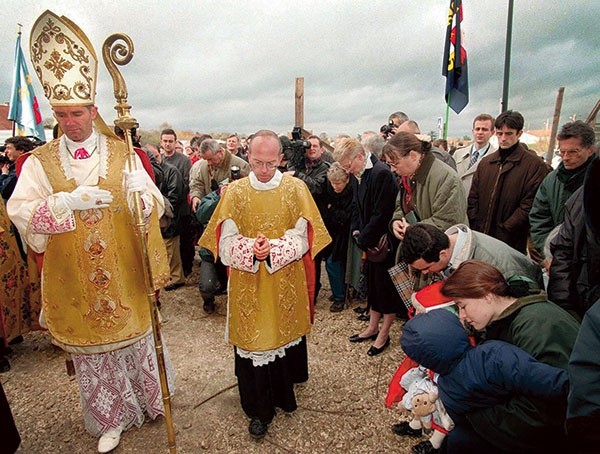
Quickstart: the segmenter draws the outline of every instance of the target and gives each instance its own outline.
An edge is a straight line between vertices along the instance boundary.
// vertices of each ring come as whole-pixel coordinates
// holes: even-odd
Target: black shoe
[[[214,301],[208,300],[209,301],[205,301],[203,305],[203,309],[207,314],[211,314],[215,312],[215,305]]]
[[[422,437],[422,429],[415,429],[411,428],[408,422],[403,422],[396,424],[392,425],[391,430],[396,434],[401,436]]]
[[[429,440],[427,440],[419,443],[415,445],[411,448],[412,453],[417,454],[434,454],[439,452],[439,449],[434,448],[432,444]]]
[[[10,365],[9,360],[2,356],[0,356],[0,373],[2,373],[10,371]]]
[[[19,335],[17,336],[8,342],[9,345],[13,345],[22,343],[24,340],[23,336],[21,335]]]
[[[357,314],[362,314],[366,312],[367,310],[367,308],[365,307],[358,306],[353,309]]]
[[[345,305],[344,301],[335,301],[331,304],[330,308],[330,312],[340,312],[344,309],[344,305]]]
[[[377,337],[379,333],[377,333],[373,335],[368,337],[361,337],[359,334],[355,334],[349,337],[350,342],[358,343],[359,342],[363,342],[369,340],[375,340]]]
[[[170,284],[164,287],[164,290],[167,291],[171,291],[179,288],[185,285],[183,282],[178,282],[180,283],[176,283]]]
[[[368,322],[370,320],[370,316],[365,314],[361,314],[356,318],[360,321],[364,321]]]
[[[382,347],[379,347],[371,346],[367,352],[368,357],[369,356],[375,356],[380,354],[381,353],[389,346],[390,342],[390,338],[388,336],[388,338]]]
[[[250,422],[248,429],[250,436],[256,439],[262,439],[266,435],[268,428],[268,424],[264,423],[257,418],[253,418]]]

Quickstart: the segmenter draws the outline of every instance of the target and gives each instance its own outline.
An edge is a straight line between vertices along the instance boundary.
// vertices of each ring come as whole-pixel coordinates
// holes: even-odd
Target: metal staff
[[[114,94],[117,102],[115,106],[118,116],[114,123],[124,131],[126,144],[129,151],[128,163],[129,171],[136,170],[136,154],[133,147],[131,129],[138,127],[137,120],[130,115],[130,106],[127,101],[127,90],[125,81],[116,65],[123,66],[129,63],[133,57],[134,45],[129,35],[117,33],[109,36],[105,41],[102,48],[103,52],[103,59],[113,81]],[[164,407],[169,449],[170,454],[176,453],[175,435],[171,411],[171,404],[165,364],[160,326],[153,285],[153,280],[149,254],[146,239],[147,227],[144,219],[140,192],[135,192],[134,197],[134,213],[136,225],[139,233],[142,254],[144,274],[147,291],[147,297],[151,314],[154,341],[159,370],[159,374]]]

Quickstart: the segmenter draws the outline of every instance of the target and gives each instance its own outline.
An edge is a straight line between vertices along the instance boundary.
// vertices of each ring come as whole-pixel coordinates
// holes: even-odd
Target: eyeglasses
[[[398,164],[398,161],[386,161],[387,165],[391,168],[396,168]]]
[[[349,172],[350,168],[351,168],[354,161],[358,156],[359,155],[357,155],[352,158],[351,159],[346,165],[342,165],[340,162],[340,167],[347,172]]]
[[[249,163],[252,168],[263,168],[267,170],[272,170],[276,169],[278,165],[278,161],[265,162],[254,160],[250,160]]]
[[[581,154],[584,150],[580,149],[567,150],[563,150],[559,149],[558,151],[557,149],[557,154],[561,156],[567,155],[570,156],[576,156]]]

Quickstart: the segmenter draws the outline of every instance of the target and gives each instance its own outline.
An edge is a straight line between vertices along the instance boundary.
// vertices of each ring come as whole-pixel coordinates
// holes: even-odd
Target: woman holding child
[[[546,293],[536,289],[536,285],[524,278],[512,277],[507,281],[495,267],[483,262],[472,260],[462,263],[443,285],[441,294],[454,300],[459,309],[459,317],[465,326],[474,330],[481,340],[503,340],[519,347],[541,362],[566,370],[568,362],[579,328],[577,321],[563,309],[547,300]],[[566,406],[566,399],[543,400],[516,395],[502,404],[467,414],[466,418],[455,421],[456,426],[447,439],[447,452],[543,452],[565,449],[564,426]]]

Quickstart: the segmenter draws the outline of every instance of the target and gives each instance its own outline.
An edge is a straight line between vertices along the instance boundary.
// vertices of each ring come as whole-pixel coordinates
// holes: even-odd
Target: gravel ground
[[[217,313],[205,315],[197,287],[198,271],[196,267],[186,286],[171,292],[162,292],[163,335],[176,371],[176,389],[172,405],[178,453],[218,452],[223,453],[406,453],[420,440],[397,436],[391,432],[390,425],[400,420],[397,411],[384,408],[384,401],[389,381],[403,355],[399,347],[400,321],[392,326],[392,345],[378,357],[366,356],[369,343],[355,344],[348,342],[348,336],[363,329],[365,322],[357,321],[355,312],[348,308],[340,313],[329,313],[329,289],[323,288],[316,309],[315,322],[308,340],[310,379],[297,387],[296,394],[299,408],[292,414],[278,413],[264,439],[256,443],[247,433],[248,421],[240,407],[233,367],[233,350],[224,340],[225,296],[217,297]],[[23,440],[18,453],[95,453],[97,441],[84,430],[77,385],[65,372],[64,353],[50,344],[48,334],[37,332],[25,336],[25,342],[14,346],[10,358],[12,370],[0,376]],[[164,420],[160,418],[125,433],[115,453],[168,453]]]

